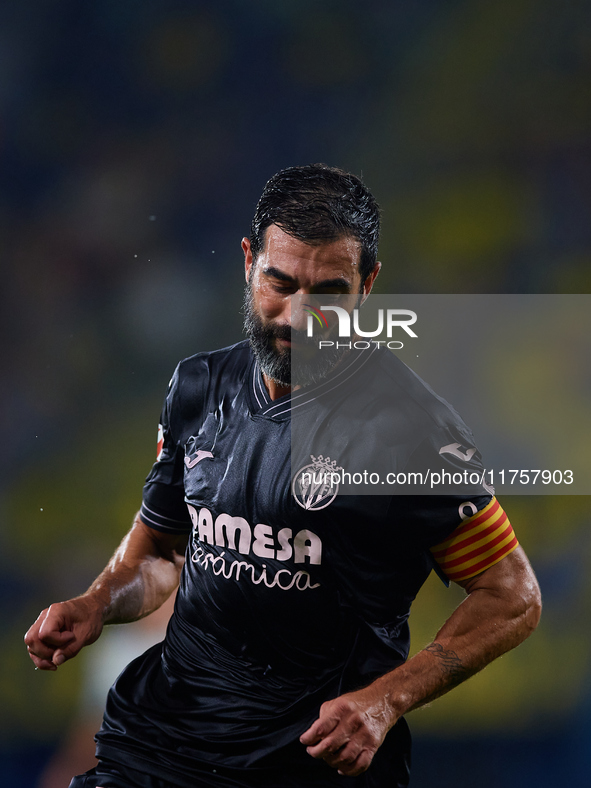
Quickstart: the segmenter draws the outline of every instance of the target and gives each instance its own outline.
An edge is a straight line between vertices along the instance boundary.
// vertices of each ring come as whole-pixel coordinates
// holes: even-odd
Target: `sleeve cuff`
[[[184,534],[191,532],[192,524],[188,512],[186,519],[182,519],[174,518],[157,511],[152,507],[148,507],[144,500],[140,510],[140,517],[143,522],[150,527],[163,532],[174,534]]]

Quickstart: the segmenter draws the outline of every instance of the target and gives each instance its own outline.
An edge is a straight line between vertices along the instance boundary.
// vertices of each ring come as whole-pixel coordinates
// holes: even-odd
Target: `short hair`
[[[380,210],[376,200],[360,178],[339,168],[330,167],[324,164],[314,164],[286,168],[273,175],[266,184],[256,208],[251,227],[250,243],[254,263],[263,249],[266,229],[274,223],[288,234],[313,246],[348,236],[357,239],[361,244],[360,269],[362,283],[376,266],[380,226]]]

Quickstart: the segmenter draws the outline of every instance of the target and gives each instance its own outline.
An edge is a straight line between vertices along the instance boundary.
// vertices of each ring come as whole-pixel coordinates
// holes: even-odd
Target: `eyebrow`
[[[315,288],[322,289],[327,288],[342,289],[351,287],[351,283],[347,280],[340,277],[332,279],[324,280],[315,284]],[[274,278],[280,281],[292,284],[295,283],[295,279],[284,272],[272,266],[270,266],[263,269],[263,274]]]

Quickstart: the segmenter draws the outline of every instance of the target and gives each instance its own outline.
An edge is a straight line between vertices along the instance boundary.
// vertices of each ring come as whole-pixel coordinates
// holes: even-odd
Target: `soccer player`
[[[379,207],[358,177],[322,164],[285,169],[270,179],[257,206],[249,238],[242,239],[246,272],[245,323],[248,339],[232,347],[191,357],[179,364],[170,383],[161,418],[157,460],[145,484],[141,512],[106,568],[83,595],[44,610],[24,638],[36,669],[53,671],[99,637],[104,625],[137,619],[158,608],[181,582],[165,640],[131,663],[112,687],[97,740],[98,768],[73,779],[71,788],[192,788],[211,785],[226,788],[327,788],[334,785],[401,787],[408,785],[410,738],[403,714],[437,698],[525,639],[538,623],[541,596],[534,574],[498,501],[484,487],[453,495],[339,495],[336,481],[313,485],[310,475],[353,466],[364,451],[347,440],[348,423],[362,422],[366,455],[385,441],[396,469],[406,470],[434,456],[450,470],[482,468],[471,433],[454,411],[388,351],[379,348],[306,361],[292,369],[292,350],[306,342],[302,314],[290,312],[291,295],[339,294],[353,304],[366,298],[378,273]],[[407,619],[412,601],[433,567],[465,589],[468,595],[426,648],[407,661],[409,645]],[[291,414],[309,412],[309,427],[298,442],[295,475],[291,463]],[[330,443],[330,453],[319,454],[324,442]]]

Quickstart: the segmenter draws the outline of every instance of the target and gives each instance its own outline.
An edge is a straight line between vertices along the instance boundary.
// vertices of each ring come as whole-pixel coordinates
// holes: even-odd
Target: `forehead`
[[[322,243],[311,245],[286,233],[276,225],[272,225],[266,230],[264,247],[256,264],[263,272],[270,267],[277,269],[294,278],[303,277],[316,280],[341,277],[354,284],[361,279],[359,270],[361,251],[361,245],[358,240],[348,235]]]

